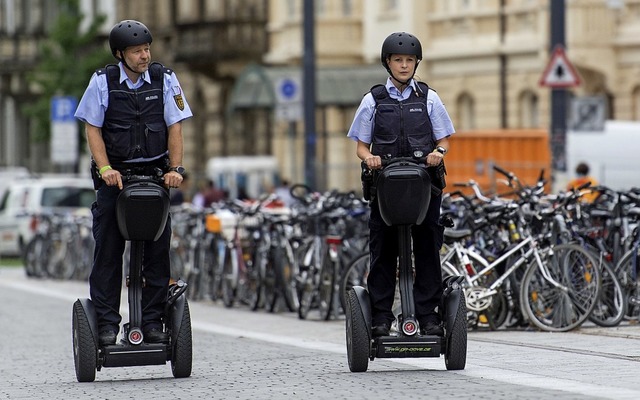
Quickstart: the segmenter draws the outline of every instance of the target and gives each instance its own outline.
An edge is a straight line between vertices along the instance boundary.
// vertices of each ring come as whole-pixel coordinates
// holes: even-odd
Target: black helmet
[[[395,32],[388,36],[383,43],[381,53],[381,64],[390,72],[389,68],[386,61],[387,57],[391,54],[403,54],[416,55],[418,62],[422,59],[422,49],[420,41],[414,35],[404,32]]]
[[[138,21],[132,20],[123,20],[115,25],[112,29],[109,36],[109,42],[112,53],[117,59],[117,51],[123,51],[126,47],[139,45],[152,42],[152,36],[149,30],[145,25]]]

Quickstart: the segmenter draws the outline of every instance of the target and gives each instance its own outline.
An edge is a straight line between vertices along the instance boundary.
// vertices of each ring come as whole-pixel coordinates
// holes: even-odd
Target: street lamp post
[[[316,186],[316,173],[315,169],[316,157],[316,145],[315,94],[315,47],[314,42],[315,38],[314,31],[315,26],[314,19],[314,0],[304,0],[304,48],[303,63],[304,69],[303,73],[304,95],[305,159],[305,183],[314,190],[319,190]]]
[[[567,92],[565,88],[551,88],[551,132],[550,139],[551,143],[552,167],[554,173],[566,173],[567,169],[566,150],[567,108]],[[549,0],[550,6],[550,49],[554,49],[558,45],[565,47],[565,0]]]

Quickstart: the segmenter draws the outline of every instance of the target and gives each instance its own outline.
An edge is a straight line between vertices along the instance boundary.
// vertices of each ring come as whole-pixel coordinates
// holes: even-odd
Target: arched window
[[[457,114],[456,129],[461,131],[474,129],[476,128],[475,113],[475,104],[474,100],[470,94],[465,92],[459,95],[456,104]]]
[[[518,101],[518,107],[519,117],[518,126],[521,128],[536,128],[540,126],[539,115],[539,107],[538,96],[531,90],[525,90],[520,95]]]

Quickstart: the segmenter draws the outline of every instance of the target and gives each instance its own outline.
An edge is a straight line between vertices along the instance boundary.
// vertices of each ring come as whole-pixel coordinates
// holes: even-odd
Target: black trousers
[[[419,323],[424,324],[426,321],[438,317],[436,308],[439,304],[442,296],[442,276],[439,251],[443,243],[443,237],[444,227],[438,223],[440,214],[441,196],[432,196],[427,214],[422,224],[411,226],[411,233],[415,266],[415,277],[413,289],[416,314]],[[395,319],[392,309],[396,286],[396,268],[398,264],[398,234],[397,227],[387,226],[382,219],[377,202],[373,202],[371,206],[371,214],[369,222],[370,234],[370,272],[367,283],[372,307],[372,325],[389,324]]]
[[[97,200],[92,204],[93,224],[93,234],[96,243],[92,271],[89,278],[90,288],[90,294],[97,315],[99,331],[107,329],[118,331],[119,325],[122,319],[119,313],[123,280],[123,255],[125,247],[125,242],[118,227],[116,215],[116,203],[120,190],[115,186],[102,185],[97,191]],[[142,329],[161,328],[170,277],[170,259],[169,254],[171,234],[171,221],[169,217],[161,237],[156,241],[145,241],[144,245],[143,266],[143,275],[146,282],[142,292]]]

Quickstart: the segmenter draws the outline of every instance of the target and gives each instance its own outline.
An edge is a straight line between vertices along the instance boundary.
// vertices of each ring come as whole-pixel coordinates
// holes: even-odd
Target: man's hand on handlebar
[[[169,171],[163,177],[165,185],[170,188],[178,188],[182,182],[183,180],[183,176],[179,173],[175,171]]]
[[[107,186],[117,186],[121,191],[123,188],[123,184],[122,177],[119,171],[112,169],[108,169],[101,174],[101,177]]]

